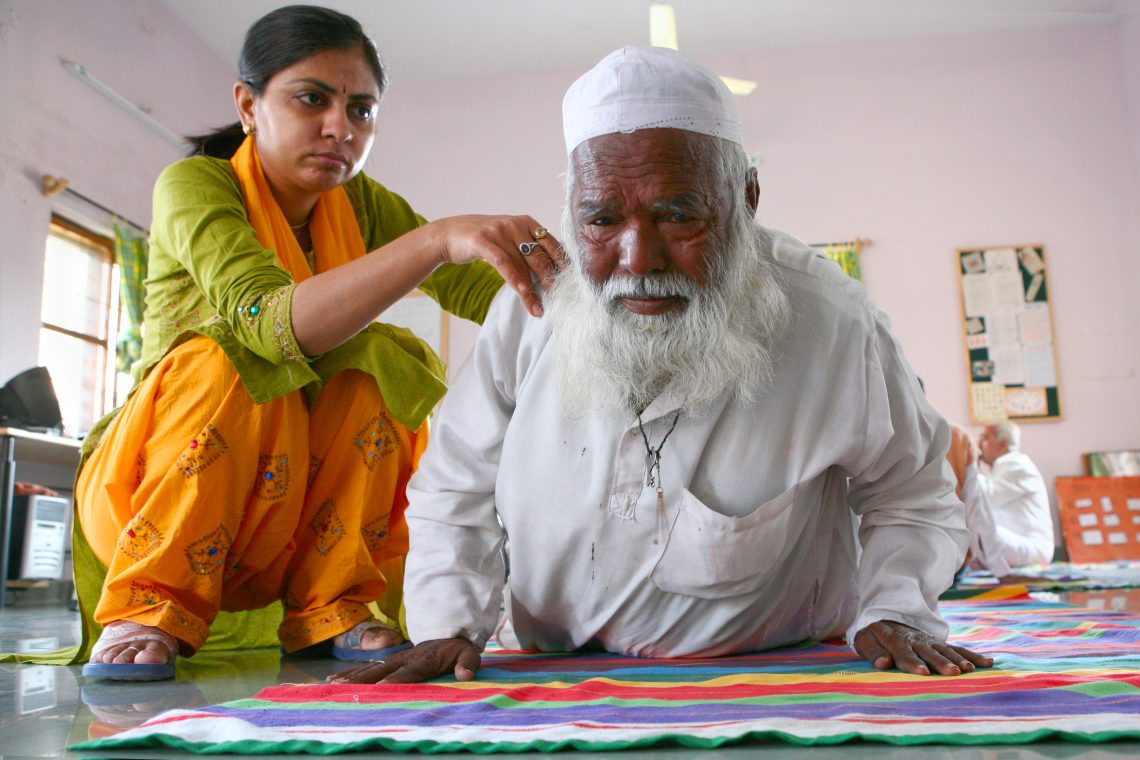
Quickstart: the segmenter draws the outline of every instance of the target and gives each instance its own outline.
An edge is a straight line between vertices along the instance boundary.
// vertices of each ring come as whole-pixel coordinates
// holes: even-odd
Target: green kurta
[[[301,388],[316,392],[322,380],[351,367],[374,376],[388,406],[396,418],[411,429],[418,427],[445,393],[445,368],[429,347],[404,328],[375,323],[336,349],[313,359],[305,356],[295,341],[291,321],[291,298],[296,285],[273,251],[262,246],[247,219],[243,197],[229,161],[196,156],[176,163],[162,171],[155,188],[142,355],[133,372],[137,381],[174,346],[195,334],[207,335],[224,349],[254,400],[261,403]],[[362,173],[344,185],[357,218],[366,250],[373,251],[425,222],[405,201]],[[478,262],[466,265],[442,265],[419,288],[451,313],[480,323],[503,280],[489,264]]]

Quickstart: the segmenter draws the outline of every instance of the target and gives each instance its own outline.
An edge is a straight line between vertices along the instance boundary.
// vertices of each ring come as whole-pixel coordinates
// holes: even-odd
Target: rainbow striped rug
[[[605,655],[542,655],[504,651],[487,654],[476,682],[459,684],[450,679],[416,685],[285,685],[267,688],[254,697],[202,709],[171,711],[125,733],[71,747],[86,750],[134,747],[172,747],[199,753],[332,753],[366,750],[485,753],[573,749],[596,750],[671,745],[710,748],[741,741],[782,741],[797,745],[834,744],[856,739],[902,745],[1026,743],[1044,739],[1097,742],[1140,737],[1140,616],[1040,602],[1025,598],[946,602],[943,609],[952,626],[952,641],[994,656],[995,668],[953,678],[874,671],[842,645],[827,643],[719,659],[657,660]]]

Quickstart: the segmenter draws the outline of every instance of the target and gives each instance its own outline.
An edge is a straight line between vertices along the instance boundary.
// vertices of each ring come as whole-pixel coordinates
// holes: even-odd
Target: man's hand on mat
[[[880,620],[862,629],[856,634],[854,642],[856,651],[877,669],[886,670],[893,666],[905,672],[918,675],[929,675],[933,672],[949,676],[972,672],[978,667],[987,668],[993,665],[993,659],[964,648],[951,645],[915,628],[891,620]]]
[[[334,683],[417,683],[453,672],[457,681],[472,681],[481,663],[479,652],[468,640],[461,638],[422,641],[410,649],[395,653],[383,660],[340,672],[328,677],[328,681]]]

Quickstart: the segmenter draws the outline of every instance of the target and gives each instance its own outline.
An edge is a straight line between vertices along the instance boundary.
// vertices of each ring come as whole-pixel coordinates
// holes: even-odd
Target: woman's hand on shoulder
[[[530,216],[507,216],[465,215],[439,219],[428,224],[423,230],[432,234],[439,249],[441,263],[461,264],[481,260],[491,264],[517,293],[533,316],[541,316],[543,312],[540,298],[534,283],[534,274],[545,289],[551,287],[556,274],[566,264],[562,245],[549,231]]]

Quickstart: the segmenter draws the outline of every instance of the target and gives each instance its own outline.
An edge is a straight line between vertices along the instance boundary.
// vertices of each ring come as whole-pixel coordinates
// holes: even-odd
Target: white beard
[[[570,262],[558,277],[546,300],[556,354],[564,412],[573,419],[596,409],[621,409],[638,413],[666,389],[683,400],[683,411],[696,416],[712,401],[729,390],[736,399],[747,402],[759,397],[770,383],[774,362],[770,347],[790,318],[790,308],[771,261],[769,236],[740,207],[730,223],[726,242],[709,252],[708,284],[701,286],[677,272],[646,276],[617,275],[599,287],[586,278],[582,270],[579,243],[568,212],[563,217],[563,239]],[[623,308],[618,299],[631,294],[684,297],[686,307],[659,315],[638,315]]]

